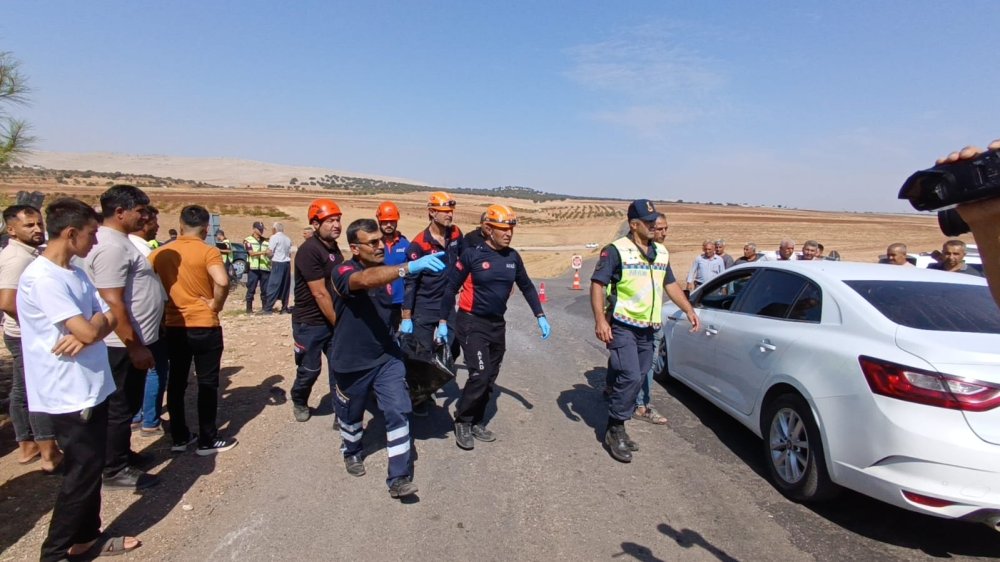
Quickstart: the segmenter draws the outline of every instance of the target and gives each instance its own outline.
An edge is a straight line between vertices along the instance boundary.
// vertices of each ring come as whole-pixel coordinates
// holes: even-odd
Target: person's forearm
[[[335,325],[337,318],[331,297],[328,292],[323,291],[321,294],[314,293],[313,296],[318,308],[331,325]]]
[[[590,296],[592,311],[596,323],[600,319],[605,319],[605,298],[604,287],[598,283],[591,282]]]
[[[222,310],[227,299],[230,289],[230,284],[221,284],[213,282],[213,308],[218,311]]]
[[[111,314],[115,317],[116,325],[113,330],[127,349],[138,345],[143,345],[141,340],[137,336],[131,322],[131,318],[129,313],[123,302],[120,301],[113,303],[107,303],[111,309]]]
[[[92,343],[102,340],[110,334],[113,330],[113,325],[109,318],[102,313],[97,313],[90,319],[90,325],[94,327],[95,333],[95,339]]]
[[[408,273],[408,264],[402,265],[389,265],[366,268],[358,272],[351,275],[349,281],[351,290],[371,289],[385,285],[399,278],[399,270],[402,266]]]

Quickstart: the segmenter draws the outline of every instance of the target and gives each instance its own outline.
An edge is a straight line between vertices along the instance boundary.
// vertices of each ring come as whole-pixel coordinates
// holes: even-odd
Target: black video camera
[[[939,165],[912,174],[904,183],[898,195],[899,199],[907,199],[916,210],[926,211],[937,210],[957,204],[1000,196],[1000,150],[983,152],[974,158],[953,163]],[[957,236],[970,231],[969,227],[954,208],[938,212],[938,221],[943,233],[948,236]]]

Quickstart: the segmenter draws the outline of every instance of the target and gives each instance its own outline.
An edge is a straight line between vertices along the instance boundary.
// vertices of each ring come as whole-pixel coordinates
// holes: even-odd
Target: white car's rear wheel
[[[835,494],[838,488],[830,480],[825,463],[821,437],[807,402],[799,394],[787,393],[772,400],[765,409],[764,445],[766,465],[772,480],[783,495],[797,501],[815,501],[828,498]]]

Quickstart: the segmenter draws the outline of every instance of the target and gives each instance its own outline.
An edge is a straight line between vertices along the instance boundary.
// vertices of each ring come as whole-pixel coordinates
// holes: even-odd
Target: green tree
[[[29,90],[26,83],[26,79],[20,70],[20,63],[8,52],[0,51],[0,167],[7,166],[19,159],[27,150],[35,139],[29,135],[29,128],[25,121],[9,116],[3,106],[23,104],[27,102],[27,94]]]

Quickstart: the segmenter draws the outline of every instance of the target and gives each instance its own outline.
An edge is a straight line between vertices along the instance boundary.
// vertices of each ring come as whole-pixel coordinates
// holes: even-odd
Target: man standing
[[[487,214],[483,212],[480,217],[479,226],[473,230],[467,233],[464,237],[464,243],[466,248],[473,248],[485,242],[486,238],[483,232],[483,225]]]
[[[703,254],[696,258],[687,277],[687,291],[692,291],[701,285],[710,281],[725,270],[724,260],[716,254],[715,242],[707,240],[703,242]]]
[[[284,225],[280,222],[276,222],[272,227],[272,237],[267,241],[269,250],[270,268],[269,278],[266,289],[266,298],[263,311],[264,314],[272,314],[275,303],[280,301],[282,305],[281,313],[290,313],[288,301],[290,286],[291,257],[293,245],[291,240],[284,232]]]
[[[400,216],[398,207],[390,201],[386,201],[380,204],[376,212],[376,217],[382,236],[382,241],[384,248],[384,265],[399,265],[407,262],[407,251],[409,243],[408,239],[398,231],[398,223]],[[391,330],[395,333],[399,326],[401,319],[401,311],[404,295],[404,278],[398,278],[392,282],[391,289],[392,303],[390,321]]]
[[[722,259],[724,264],[724,268],[727,269],[734,265],[734,259],[729,254],[725,253],[725,249],[726,243],[724,239],[720,239],[715,241],[715,251],[716,255]]]
[[[669,254],[665,247],[653,240],[658,212],[649,200],[635,200],[628,208],[629,233],[604,248],[601,252],[592,277],[590,295],[597,339],[605,343],[609,351],[608,369],[613,372],[613,386],[609,398],[609,414],[604,442],[612,457],[621,462],[632,462],[632,453],[639,448],[625,431],[625,421],[633,415],[636,397],[643,378],[652,365],[653,338],[661,326],[661,311],[665,282],[673,276],[669,266]],[[700,328],[698,317],[683,295],[671,290],[668,294],[686,315],[694,331]]]
[[[157,479],[132,466],[142,461],[131,449],[131,421],[142,405],[148,369],[155,368],[155,360],[148,346],[157,342],[164,309],[163,292],[160,282],[146,258],[128,238],[128,234],[142,229],[148,219],[149,196],[135,186],[119,184],[111,187],[101,195],[100,202],[104,220],[97,233],[98,244],[86,257],[85,270],[117,321],[115,331],[107,337],[108,358],[117,388],[108,403],[108,435],[104,487],[139,490],[155,484]]]
[[[148,256],[151,251],[155,249],[160,245],[156,238],[158,231],[158,216],[159,210],[148,204],[146,208],[149,214],[148,218],[144,225],[138,230],[129,234],[130,240],[144,256]]]
[[[221,229],[218,229],[215,234],[215,245],[222,255],[223,263],[230,277],[230,282],[233,286],[237,280],[235,278],[235,272],[233,268],[233,256],[232,243],[226,236],[225,232]]]
[[[942,247],[940,263],[928,265],[928,269],[932,269],[946,271],[962,273],[980,277],[984,277],[981,272],[965,263],[966,249],[966,244],[962,241],[958,239],[950,239],[945,242]]]
[[[230,450],[237,445],[237,439],[220,437],[218,433],[217,420],[219,376],[224,345],[219,316],[229,292],[229,278],[218,249],[205,243],[211,215],[203,206],[189,205],[180,212],[181,235],[174,243],[154,251],[150,256],[153,268],[160,277],[169,296],[165,317],[166,334],[170,360],[167,401],[173,445],[171,452],[183,452],[197,440],[197,454],[204,456]],[[193,360],[198,388],[197,403],[199,434],[191,433],[186,422],[185,394]]]
[[[55,431],[48,415],[38,411],[30,413],[26,390],[21,338],[16,302],[18,283],[24,271],[39,255],[38,247],[45,243],[44,227],[41,214],[36,208],[26,205],[14,205],[3,210],[3,218],[9,238],[9,243],[0,253],[0,308],[3,312],[3,337],[5,345],[11,354],[13,376],[9,409],[20,453],[18,464],[28,464],[41,457],[43,471],[52,472],[62,459],[55,441]]]
[[[52,514],[47,536],[42,544],[40,560],[46,562],[84,555],[118,554],[138,548],[141,543],[134,537],[102,537],[100,517],[102,478],[107,443],[109,400],[115,388],[104,338],[112,333],[116,320],[84,272],[70,264],[71,258],[84,258],[96,242],[97,212],[79,200],[64,198],[55,201],[46,208],[46,221],[49,240],[44,253],[24,270],[17,291],[16,304],[24,345],[24,364],[28,401],[32,411],[48,414],[63,452],[64,475]]]
[[[760,257],[757,252],[757,248],[755,242],[748,242],[744,245],[743,252],[743,256],[735,260],[734,265],[739,265],[745,263],[749,263],[756,262]]]
[[[888,246],[886,252],[886,259],[888,264],[892,265],[913,267],[914,265],[907,260],[907,256],[908,250],[906,245],[902,243],[893,243]]]
[[[802,246],[802,253],[801,260],[805,260],[809,261],[822,259],[820,255],[819,243],[814,240],[807,240]]]
[[[334,201],[327,199],[316,199],[310,205],[306,214],[314,234],[299,247],[295,257],[294,307],[292,313],[292,330],[296,376],[290,394],[294,418],[300,422],[309,421],[311,414],[308,403],[312,388],[322,369],[322,357],[326,357],[331,391],[336,387],[332,368],[333,330],[337,320],[332,298],[331,276],[336,266],[344,261],[336,240],[341,234],[341,210]]]
[[[248,256],[248,264],[246,294],[246,312],[249,314],[253,312],[253,301],[259,284],[260,287],[262,308],[265,304],[270,271],[268,256],[268,241],[263,237],[264,223],[257,220],[252,226],[252,233],[243,240]]]
[[[656,411],[651,404],[651,392],[653,385],[654,370],[665,368],[660,352],[665,344],[663,330],[656,330],[654,337],[653,358],[653,363],[643,379],[636,397],[636,404],[633,419],[647,422],[657,425],[667,424],[667,419]],[[676,282],[669,264],[668,266],[664,289],[667,295],[676,302],[688,302],[683,291]],[[667,220],[663,213],[658,213],[654,226],[653,241],[662,245],[665,240],[668,228]],[[614,380],[608,380],[606,386],[611,389],[614,385]],[[724,245],[724,241],[716,241],[716,249],[720,242]],[[609,375],[613,372],[609,370]]]
[[[487,209],[483,230],[485,242],[463,253],[459,261],[449,273],[448,286],[440,305],[439,315],[438,338],[445,342],[448,332],[448,318],[454,314],[454,301],[459,289],[464,288],[455,324],[469,371],[468,379],[456,406],[454,427],[457,446],[468,451],[474,448],[474,438],[488,443],[496,440],[494,433],[485,427],[484,418],[486,408],[494,389],[506,348],[505,340],[506,326],[504,316],[513,287],[516,283],[536,318],[543,340],[549,337],[550,329],[535,288],[517,251],[509,247],[517,221],[516,216],[510,207],[503,205],[492,205]],[[471,277],[471,282],[466,286],[466,280]]]
[[[405,279],[404,300],[402,306],[400,332],[413,334],[418,352],[430,354],[434,352],[435,331],[437,327],[442,299],[448,284],[448,276],[441,272],[426,271],[418,275],[409,276]],[[427,228],[416,235],[407,248],[408,260],[412,261],[437,252],[445,252],[443,260],[449,269],[455,266],[465,247],[460,229],[453,224],[456,201],[446,192],[435,192],[430,194],[427,205],[430,222]],[[433,400],[427,400],[417,405],[414,415],[426,416]]]
[[[334,355],[331,363],[336,379],[335,406],[343,443],[342,448],[347,472],[355,477],[364,475],[362,434],[365,405],[370,394],[374,393],[385,420],[388,472],[387,483],[391,497],[396,498],[412,495],[418,491],[412,481],[411,444],[408,416],[412,409],[400,350],[393,338],[390,323],[392,282],[409,274],[418,274],[424,271],[442,271],[446,265],[438,258],[444,253],[430,254],[401,266],[384,265],[384,253],[381,247],[383,235],[373,219],[357,219],[348,227],[347,236],[353,259],[336,267],[333,274],[334,300],[338,324],[334,332],[334,347],[341,351]]]

